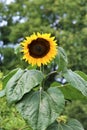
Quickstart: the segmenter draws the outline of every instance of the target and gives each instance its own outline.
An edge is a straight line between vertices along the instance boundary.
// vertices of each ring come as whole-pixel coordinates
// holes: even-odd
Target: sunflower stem
[[[41,95],[42,87],[40,85],[40,103],[41,101]]]
[[[41,65],[40,67],[40,71],[44,72],[44,65]]]
[[[40,66],[40,71],[42,71],[42,66]]]

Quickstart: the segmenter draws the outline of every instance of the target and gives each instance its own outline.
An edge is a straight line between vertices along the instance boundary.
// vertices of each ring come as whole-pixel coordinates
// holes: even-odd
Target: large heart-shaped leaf
[[[87,96],[87,81],[83,79],[80,75],[76,73],[71,70],[68,70],[64,72],[63,75],[67,81],[68,82],[69,82],[72,87],[74,87],[80,91],[81,91],[81,93],[85,96]]]
[[[31,89],[40,84],[43,78],[43,76],[41,72],[37,70],[18,70],[16,74],[9,80],[6,86],[6,93],[7,99],[9,103],[13,103],[21,99],[24,94],[30,91],[31,91]]]
[[[18,110],[24,118],[31,126],[33,129],[34,130],[45,130],[59,115],[62,111],[64,107],[65,102],[64,101],[64,97],[60,90],[58,88],[54,87],[55,88],[50,88],[46,91],[41,90],[36,92],[32,91],[29,93],[25,95],[24,96],[16,105]]]
[[[66,123],[61,122],[59,123],[56,121],[45,130],[84,130],[84,129],[80,122],[75,119],[71,119]]]
[[[87,97],[82,94],[79,90],[74,87],[73,88],[70,84],[67,84],[59,86],[59,88],[62,92],[64,95],[65,99],[70,100],[86,100],[87,102]]]

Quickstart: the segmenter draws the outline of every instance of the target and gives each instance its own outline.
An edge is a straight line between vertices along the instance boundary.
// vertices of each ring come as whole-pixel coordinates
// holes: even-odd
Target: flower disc
[[[56,56],[57,52],[57,45],[55,40],[53,39],[56,37],[50,37],[50,34],[44,33],[46,34],[42,34],[38,33],[37,34],[33,34],[30,36],[25,38],[27,39],[25,40],[21,43],[22,47],[22,52],[24,53],[23,60],[24,58],[27,62],[28,60],[28,63],[34,65],[41,66],[42,63],[43,65],[48,63]]]

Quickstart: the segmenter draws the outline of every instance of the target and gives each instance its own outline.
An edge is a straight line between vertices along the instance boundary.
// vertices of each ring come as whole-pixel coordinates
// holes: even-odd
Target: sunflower
[[[22,42],[21,43],[22,47],[22,51],[24,55],[23,58],[24,59],[30,64],[32,64],[32,66],[34,65],[41,66],[42,64],[45,65],[50,62],[54,57],[55,59],[55,57],[57,53],[57,44],[55,39],[54,41],[55,37],[50,37],[50,34],[45,33],[45,34],[36,33],[38,34],[33,33],[35,34],[30,35],[32,36],[26,37],[26,39]]]

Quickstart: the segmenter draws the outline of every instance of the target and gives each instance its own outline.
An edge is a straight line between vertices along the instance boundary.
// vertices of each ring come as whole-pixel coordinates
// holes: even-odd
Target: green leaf
[[[45,130],[59,115],[62,111],[64,107],[65,103],[64,101],[64,97],[60,90],[59,89],[55,87],[56,88],[50,88],[46,91],[48,92],[41,90],[36,92],[32,91],[29,93],[25,95],[24,96],[16,105],[16,106],[18,110],[26,121],[30,124],[33,129],[34,130]]]
[[[31,89],[40,84],[43,79],[43,76],[41,72],[36,70],[19,70],[8,82],[6,86],[6,93],[7,99],[9,103],[13,103],[21,99],[25,93],[29,92],[30,90],[31,92]]]
[[[87,81],[85,80],[79,75],[71,70],[68,70],[64,72],[63,75],[67,81],[68,83],[69,81],[69,84],[73,87],[74,87],[80,91],[81,91],[81,93],[85,96],[87,96]]]
[[[58,65],[58,71],[62,71],[62,70],[66,69],[68,63],[67,56],[63,48],[62,47],[58,47],[58,54],[55,59],[55,63],[59,64]]]
[[[69,121],[65,123],[61,122],[59,123],[56,121],[45,130],[84,130],[83,126],[81,124],[78,120],[74,119],[70,119]]]
[[[64,95],[65,99],[72,100],[87,100],[87,97],[82,94],[79,90],[74,87],[70,86],[72,85],[66,84],[61,87],[61,85],[59,88],[62,92]]]
[[[4,89],[0,91],[0,98],[4,96],[5,96],[5,89]]]
[[[15,69],[11,71],[5,76],[4,76],[2,80],[3,84],[3,88],[5,88],[7,83],[12,76],[18,71],[18,67],[17,69]]]
[[[87,81],[87,76],[84,72],[80,71],[75,71],[76,73],[80,75],[83,79]]]

